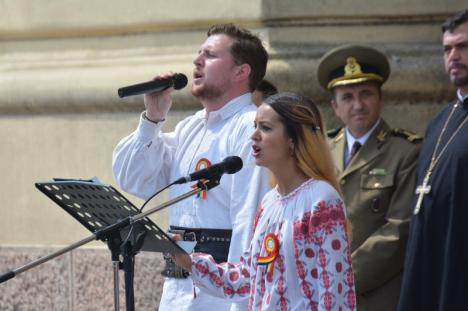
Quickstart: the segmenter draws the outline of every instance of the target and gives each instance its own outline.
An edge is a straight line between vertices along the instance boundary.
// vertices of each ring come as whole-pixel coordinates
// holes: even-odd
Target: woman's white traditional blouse
[[[249,299],[249,310],[355,310],[355,300],[354,281],[347,236],[344,204],[338,193],[326,181],[308,180],[291,193],[283,197],[274,189],[267,193],[262,201],[254,227],[254,233],[249,251],[244,254],[239,264],[228,263],[216,264],[210,255],[198,253],[192,254],[192,278],[199,287],[213,295],[233,300]],[[279,244],[275,249],[275,238]]]

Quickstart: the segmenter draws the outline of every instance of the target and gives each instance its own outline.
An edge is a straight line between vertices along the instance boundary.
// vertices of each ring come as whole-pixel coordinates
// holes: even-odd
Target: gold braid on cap
[[[328,83],[327,88],[330,89],[336,86],[352,84],[363,82],[371,80],[383,81],[384,79],[383,77],[377,74],[373,73],[362,73],[361,66],[354,57],[347,57],[346,64],[344,68],[344,75],[340,77],[336,78],[332,80]]]

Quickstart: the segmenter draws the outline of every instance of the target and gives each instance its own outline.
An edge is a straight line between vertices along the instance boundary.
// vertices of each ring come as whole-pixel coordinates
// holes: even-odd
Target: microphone
[[[175,73],[172,77],[163,79],[145,82],[124,87],[118,89],[118,94],[120,98],[148,93],[161,91],[166,89],[172,87],[177,90],[184,88],[187,84],[188,81],[186,76],[181,73]]]
[[[243,164],[242,159],[237,156],[230,156],[225,158],[222,162],[218,163],[203,169],[192,173],[187,176],[178,179],[172,184],[181,184],[192,181],[196,180],[205,179],[210,179],[216,177],[221,177],[221,175],[225,173],[232,174],[238,172],[242,168]]]

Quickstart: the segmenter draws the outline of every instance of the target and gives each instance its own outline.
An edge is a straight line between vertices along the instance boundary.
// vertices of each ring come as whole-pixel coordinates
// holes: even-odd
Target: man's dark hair
[[[446,20],[442,25],[442,33],[446,33],[444,32],[449,31],[451,32],[456,28],[462,24],[466,22],[468,22],[468,9],[464,10],[451,17]]]
[[[262,93],[262,98],[265,99],[270,96],[276,94],[278,91],[276,87],[272,83],[267,80],[263,79],[258,84],[255,89],[255,91],[258,91]]]
[[[231,48],[231,53],[236,64],[239,65],[246,63],[251,67],[251,73],[249,77],[249,88],[252,92],[265,75],[268,58],[268,54],[259,38],[253,34],[248,30],[230,23],[228,24],[218,24],[211,26],[207,33],[208,37],[217,34],[224,34],[230,37],[233,41]]]

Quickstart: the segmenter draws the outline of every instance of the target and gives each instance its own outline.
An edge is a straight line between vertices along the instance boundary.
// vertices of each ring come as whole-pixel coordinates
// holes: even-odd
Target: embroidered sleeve
[[[232,301],[240,301],[248,299],[250,291],[250,275],[248,262],[250,259],[247,252],[241,258],[241,262],[236,264],[227,263],[217,264],[210,255],[202,253],[194,253],[191,255],[192,261],[192,277],[195,284],[204,291],[214,296],[223,298]]]
[[[325,200],[320,201],[310,210],[304,213],[302,217],[294,221],[294,248],[296,260],[296,270],[303,294],[305,304],[308,310],[355,310],[355,301],[354,280],[347,237],[344,205],[340,198],[327,201]]]

